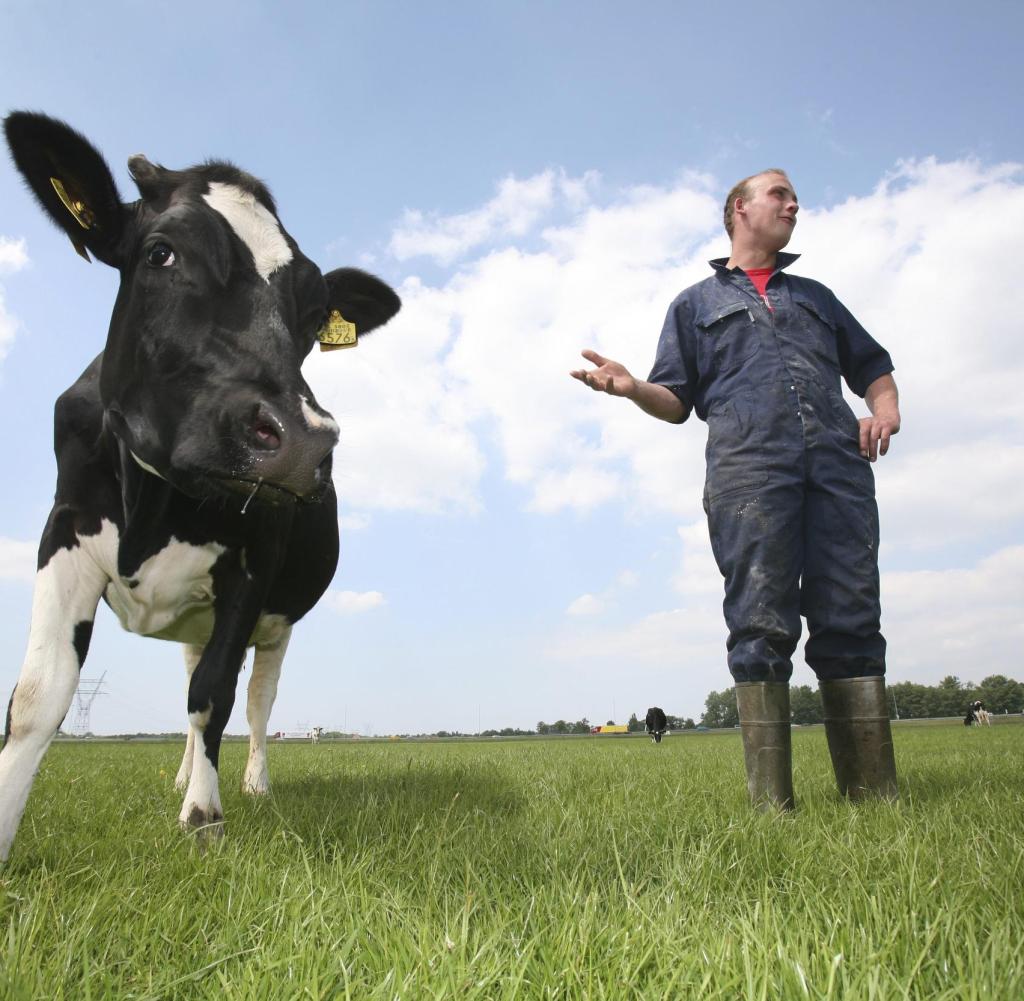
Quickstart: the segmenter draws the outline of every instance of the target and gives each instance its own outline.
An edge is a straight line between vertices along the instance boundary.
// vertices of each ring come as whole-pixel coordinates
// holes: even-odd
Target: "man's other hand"
[[[880,455],[884,455],[888,452],[891,436],[899,432],[900,426],[899,415],[881,413],[860,419],[860,454],[873,462]]]
[[[865,399],[872,416],[860,419],[860,454],[873,462],[880,455],[885,455],[889,448],[890,438],[900,430],[899,396],[897,387],[891,373],[880,377],[869,385],[865,394]]]

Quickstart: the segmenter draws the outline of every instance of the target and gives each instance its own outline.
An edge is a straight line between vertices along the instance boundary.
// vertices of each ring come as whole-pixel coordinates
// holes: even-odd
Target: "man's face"
[[[748,199],[738,201],[734,212],[741,216],[747,230],[758,246],[769,251],[782,250],[788,243],[795,227],[799,204],[790,182],[785,175],[772,173],[759,176],[749,183],[753,193]]]

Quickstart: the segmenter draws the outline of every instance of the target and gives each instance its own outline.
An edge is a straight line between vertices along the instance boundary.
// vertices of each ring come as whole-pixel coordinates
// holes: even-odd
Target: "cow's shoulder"
[[[54,409],[54,449],[57,462],[56,502],[77,511],[83,523],[83,530],[90,534],[99,533],[101,517],[118,524],[122,518],[122,508],[116,464],[116,449],[104,431],[103,410],[99,388],[99,377],[102,360],[102,354],[91,363],[74,384],[58,397]]]
[[[100,536],[104,520],[117,525],[122,519],[119,485],[108,442],[104,437],[102,410],[99,393],[99,374],[102,355],[94,360],[73,385],[58,397],[54,409],[54,448],[57,464],[57,480],[54,503],[41,538],[38,559],[40,570],[62,549],[75,549],[81,539]]]

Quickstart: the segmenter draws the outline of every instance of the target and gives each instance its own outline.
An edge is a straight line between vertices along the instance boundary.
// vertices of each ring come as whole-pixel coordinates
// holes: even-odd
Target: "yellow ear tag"
[[[91,229],[95,224],[95,216],[85,203],[80,200],[75,200],[70,197],[60,179],[51,176],[51,183],[60,200],[83,229]]]
[[[355,324],[345,320],[338,310],[333,310],[329,315],[326,323],[317,334],[321,351],[327,351],[357,346],[357,333]]]

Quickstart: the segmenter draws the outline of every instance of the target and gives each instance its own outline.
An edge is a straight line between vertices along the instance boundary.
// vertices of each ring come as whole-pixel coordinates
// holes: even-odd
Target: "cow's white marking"
[[[281,667],[291,634],[291,628],[283,617],[277,616],[280,621],[281,631],[276,642],[257,646],[247,696],[247,718],[250,729],[250,752],[242,783],[243,792],[253,795],[266,795],[270,789],[266,750],[266,736],[268,720],[276,696]]]
[[[145,560],[131,578],[120,578],[117,565],[119,534],[115,524],[104,520],[99,534],[80,538],[80,547],[109,578],[104,596],[124,628],[130,632],[204,647],[212,634],[214,617],[212,604],[213,586],[210,571],[217,558],[226,550],[218,542],[199,546],[181,542],[172,537],[164,549]],[[262,615],[247,645],[274,645],[289,625],[281,615]]]
[[[238,236],[246,245],[252,254],[257,272],[267,282],[272,273],[291,262],[293,255],[275,216],[250,193],[235,185],[213,182],[209,186],[209,193],[202,196],[208,205],[224,217]]]
[[[120,577],[116,567],[118,533],[115,526],[105,521],[101,535],[109,533],[112,538],[102,541],[103,556],[111,562],[105,567],[111,579],[105,593],[107,601],[125,629],[134,633],[201,645],[206,643],[212,633],[213,619],[212,599],[213,585],[210,570],[226,548],[216,542],[198,546],[172,539],[162,550],[145,560],[128,581]]]
[[[301,411],[304,419],[308,427],[312,429],[321,429],[325,428],[336,434],[339,432],[339,425],[330,416],[319,413],[312,408],[304,397],[300,397]]]
[[[203,711],[189,714],[190,725],[193,735],[193,762],[187,790],[179,818],[180,824],[184,827],[203,826],[209,824],[218,824],[224,819],[219,792],[218,773],[205,753],[204,732],[211,716],[212,708]]]
[[[187,729],[186,747],[180,767],[175,779],[175,788],[180,792],[186,791],[192,771],[194,748],[194,735],[191,725]],[[186,671],[186,697],[192,675],[197,667],[203,651],[203,647],[196,645],[185,645],[183,649]]]
[[[80,666],[74,644],[75,627],[81,622],[93,620],[97,604],[106,582],[106,575],[82,545],[69,549],[60,549],[36,575],[28,648],[11,706],[9,737],[0,755],[0,860],[6,859],[24,809],[36,770],[45,752],[69,708],[77,686]]]

